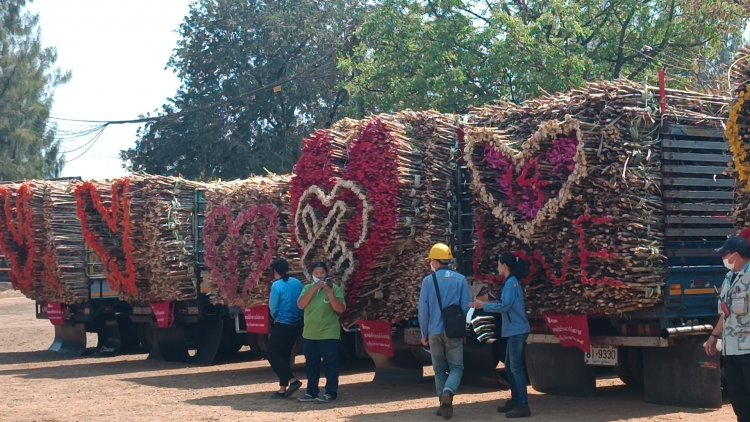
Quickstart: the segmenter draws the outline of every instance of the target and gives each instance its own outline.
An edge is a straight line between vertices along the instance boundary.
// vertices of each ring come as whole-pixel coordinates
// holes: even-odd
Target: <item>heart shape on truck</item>
[[[301,258],[306,278],[311,278],[310,266],[314,261],[323,260],[330,262],[336,274],[339,274],[341,284],[345,286],[355,268],[354,250],[359,248],[367,239],[368,229],[367,224],[370,208],[366,196],[361,188],[356,183],[340,179],[328,195],[317,185],[310,186],[299,199],[295,220],[297,240],[301,248]],[[349,224],[357,214],[357,210],[361,210],[361,220],[359,220],[358,227],[350,228]],[[353,230],[357,236],[356,240],[352,243],[348,241],[347,234],[348,230]]]
[[[215,208],[206,215],[204,231],[205,236],[206,264],[210,270],[213,281],[228,304],[235,306],[244,306],[253,288],[257,286],[265,271],[269,269],[276,250],[279,226],[279,211],[274,205],[264,204],[249,208],[234,217],[231,209],[226,204]]]
[[[543,123],[531,137],[519,149],[518,140],[510,138],[501,130],[494,128],[469,128],[466,132],[465,158],[472,175],[472,185],[478,200],[491,209],[493,216],[508,225],[512,234],[526,242],[544,222],[553,219],[570,198],[570,188],[586,175],[586,161],[579,121],[569,118],[562,122],[552,121]]]

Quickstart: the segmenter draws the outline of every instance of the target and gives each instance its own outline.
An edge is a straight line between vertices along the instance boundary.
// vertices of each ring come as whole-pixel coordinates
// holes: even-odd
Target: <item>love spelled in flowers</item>
[[[111,206],[106,206],[103,201],[97,185],[91,182],[86,182],[76,187],[74,195],[77,203],[77,214],[81,223],[84,239],[86,243],[98,256],[104,265],[108,280],[113,290],[133,295],[137,293],[136,279],[137,269],[134,257],[134,245],[132,239],[132,225],[130,217],[130,178],[123,178],[115,181],[111,188]],[[107,245],[105,239],[112,244]]]
[[[616,288],[622,288],[626,285],[620,280],[606,276],[595,277],[589,274],[591,261],[595,260],[601,262],[611,262],[621,258],[618,254],[606,249],[591,251],[585,226],[611,226],[614,222],[614,217],[610,216],[600,217],[595,217],[585,214],[576,219],[573,223],[574,230],[578,236],[578,257],[580,264],[579,280],[582,285],[591,285],[608,286]],[[547,280],[554,286],[561,286],[569,282],[570,267],[574,254],[571,249],[566,250],[562,257],[558,276],[553,267],[545,257],[540,249],[535,249],[528,253],[524,251],[517,251],[513,254],[529,264],[529,273],[523,282],[532,283],[543,273]],[[482,272],[481,263],[486,258],[485,229],[480,219],[476,219],[477,241],[473,266],[475,279],[486,282],[500,282],[504,281],[502,277]]]
[[[38,252],[34,242],[34,233],[31,203],[32,192],[28,184],[24,183],[13,193],[12,189],[5,186],[0,186],[0,197],[3,201],[3,211],[0,223],[0,246],[11,267],[10,275],[13,286],[25,294],[31,290],[34,280],[33,272],[35,259]]]
[[[240,213],[233,219],[233,210],[226,205],[217,206],[207,214],[204,228],[206,253],[205,259],[213,280],[228,303],[237,306],[243,306],[252,289],[258,285],[264,272],[269,269],[277,247],[280,221],[278,208],[271,204],[262,204]],[[250,257],[249,262],[241,261],[240,255]]]

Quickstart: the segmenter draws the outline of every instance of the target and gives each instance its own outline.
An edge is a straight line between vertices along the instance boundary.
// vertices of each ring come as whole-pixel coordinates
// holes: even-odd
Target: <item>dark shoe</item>
[[[291,383],[285,392],[284,395],[285,398],[289,397],[297,391],[302,385],[301,381],[297,380],[295,382]]]
[[[514,409],[516,407],[513,401],[511,400],[507,400],[504,405],[497,408],[497,412],[502,413],[507,413]]]
[[[333,402],[336,400],[336,396],[331,395],[326,393],[322,397],[318,397],[317,400],[318,402],[323,403]]]
[[[305,395],[297,399],[298,402],[317,402],[318,400],[318,398],[309,394],[305,394]]]
[[[518,407],[505,414],[507,419],[508,418],[521,418],[530,417],[531,413],[529,407]]]
[[[437,417],[438,416],[442,416],[442,413],[439,407],[436,412]]]
[[[273,399],[281,399],[286,398],[285,393],[282,393],[276,392],[272,394],[270,398]]]
[[[444,391],[441,397],[441,401],[440,410],[441,415],[445,420],[450,419],[453,415],[453,404],[452,406],[453,394],[448,391]]]

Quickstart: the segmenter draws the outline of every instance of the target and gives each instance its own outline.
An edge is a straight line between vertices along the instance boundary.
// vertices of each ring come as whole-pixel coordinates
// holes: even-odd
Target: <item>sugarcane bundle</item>
[[[88,298],[88,284],[84,271],[85,251],[80,226],[75,216],[75,204],[71,195],[69,182],[28,181],[21,184],[11,184],[0,186],[0,201],[3,205],[3,211],[0,215],[0,247],[11,268],[10,276],[13,286],[31,299],[49,302],[59,302],[69,304],[78,303]]]
[[[78,213],[86,243],[98,256],[104,265],[105,273],[110,286],[125,299],[136,302],[148,302],[186,300],[196,297],[195,264],[193,230],[193,215],[195,207],[195,192],[202,184],[172,177],[141,175],[131,175],[116,180],[111,184],[103,182],[84,182],[75,189]]]
[[[299,247],[304,272],[313,261],[323,261],[331,264],[334,275],[346,291],[347,309],[344,318],[347,324],[360,319],[399,321],[413,316],[416,311],[421,281],[427,270],[425,257],[431,243],[450,239],[449,213],[453,196],[453,180],[458,150],[458,129],[455,117],[432,112],[416,112],[406,111],[392,115],[378,115],[361,121],[343,120],[328,130],[322,130],[305,140],[301,157],[296,166],[291,189],[296,243]]]
[[[475,277],[486,280],[496,279],[497,256],[503,252],[511,252],[530,263],[527,291],[528,307],[533,314],[552,312],[614,315],[659,304],[666,270],[664,251],[664,214],[661,196],[660,146],[656,129],[657,111],[651,105],[656,101],[644,87],[624,81],[589,84],[585,89],[529,101],[520,105],[508,104],[473,110],[466,133],[465,157],[472,176],[472,186],[481,206],[476,215],[478,233],[475,260]],[[695,99],[692,107],[674,105],[682,117],[700,114],[702,105]],[[675,104],[685,101],[676,91]]]
[[[207,206],[206,221],[204,231],[206,264],[210,271],[209,294],[213,303],[246,308],[267,303],[273,278],[272,261],[281,257],[288,261],[291,276],[301,277],[300,255],[292,245],[289,186],[291,175],[270,175],[265,177],[253,177],[235,182],[211,184],[206,191]]]
[[[89,295],[89,282],[84,269],[86,262],[86,249],[79,220],[76,216],[77,210],[76,203],[73,193],[76,182],[58,181],[36,182],[44,187],[43,216],[42,229],[35,228],[37,234],[42,236],[45,242],[44,269],[42,276],[45,285],[52,287],[58,293],[47,298],[47,302],[61,302],[67,304],[77,303],[87,300]]]

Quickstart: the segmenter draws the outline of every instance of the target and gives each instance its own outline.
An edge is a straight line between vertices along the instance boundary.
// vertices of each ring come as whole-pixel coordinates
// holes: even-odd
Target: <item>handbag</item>
[[[463,339],[466,334],[466,317],[460,305],[451,305],[443,309],[440,292],[439,289],[436,275],[434,272],[432,275],[439,306],[441,310],[441,315],[445,328],[446,337],[453,339]]]

